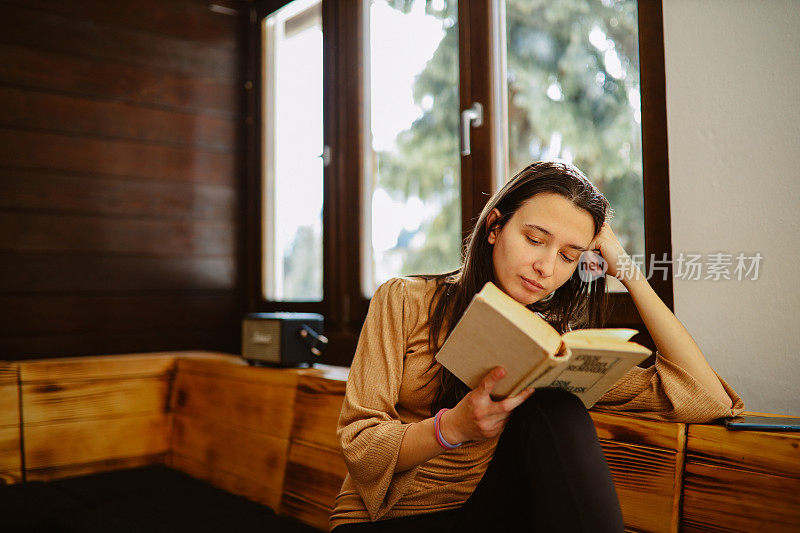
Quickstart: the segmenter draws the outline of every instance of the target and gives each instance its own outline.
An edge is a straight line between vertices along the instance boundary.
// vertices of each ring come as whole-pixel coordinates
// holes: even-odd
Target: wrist
[[[615,266],[615,273],[613,274],[625,287],[630,283],[644,279],[644,276],[638,265],[626,252],[618,256]]]
[[[617,277],[625,288],[630,292],[632,288],[644,282],[645,283],[647,282],[646,278],[641,270],[636,266],[629,272],[625,273],[625,275]]]
[[[438,426],[439,433],[446,443],[452,446],[459,446],[464,440],[457,430],[453,417],[453,411],[448,409],[440,414]]]

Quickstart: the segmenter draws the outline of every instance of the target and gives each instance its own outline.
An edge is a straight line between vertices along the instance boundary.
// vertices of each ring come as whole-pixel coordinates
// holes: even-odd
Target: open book
[[[628,371],[650,355],[650,350],[629,340],[638,331],[630,329],[586,329],[572,331],[561,335],[541,317],[521,304],[489,282],[473,299],[460,320],[436,356],[436,360],[472,389],[476,388],[491,369],[499,365],[507,370],[506,376],[495,384],[492,397],[513,396],[528,386],[539,387],[559,387],[575,393],[588,409]]]

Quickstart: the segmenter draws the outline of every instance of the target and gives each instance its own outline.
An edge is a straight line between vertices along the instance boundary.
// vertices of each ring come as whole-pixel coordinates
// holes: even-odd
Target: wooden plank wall
[[[614,481],[627,531],[643,531],[670,533],[679,531],[680,506],[686,437],[686,424],[654,421],[617,414],[589,411],[595,426]]]
[[[18,368],[16,364],[0,361],[0,485],[22,482],[21,431],[19,403]]]
[[[171,416],[168,410],[170,384],[174,374],[175,358],[171,353],[123,355],[105,357],[63,358],[18,362],[22,397],[23,443],[26,481],[54,479],[162,462],[169,448],[168,438]]]
[[[681,519],[682,531],[748,532],[752,531],[795,532],[800,531],[800,434],[790,432],[730,431],[721,426],[709,425],[689,425],[683,506]]]
[[[173,394],[173,429],[171,437],[171,451],[166,464],[235,494],[242,495],[279,511],[291,430],[297,377],[303,370],[280,370],[250,367],[238,357],[222,357],[208,360],[180,359]]]
[[[242,23],[247,1],[215,0],[215,4],[239,9],[240,16],[211,11],[208,2],[197,0],[80,0],[13,0],[0,3],[0,310],[0,359],[13,359],[203,348],[237,353],[240,345],[240,197],[243,150],[239,129],[243,122]]]
[[[329,367],[320,375],[301,375],[298,380],[293,426],[282,497],[281,513],[293,517],[319,529],[327,531],[330,514],[333,510],[335,498],[338,494],[347,471],[336,434],[336,429],[346,387],[347,369]]]

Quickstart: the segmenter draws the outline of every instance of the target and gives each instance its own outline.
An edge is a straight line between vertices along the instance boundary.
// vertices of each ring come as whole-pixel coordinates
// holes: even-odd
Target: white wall
[[[674,281],[676,315],[691,332],[711,364],[744,399],[746,410],[800,415],[800,0],[663,0],[663,4],[673,255],[683,253],[760,253],[764,256],[757,281]]]

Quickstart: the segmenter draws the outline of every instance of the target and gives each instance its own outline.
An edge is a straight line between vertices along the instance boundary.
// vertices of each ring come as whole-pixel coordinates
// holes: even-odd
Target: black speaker
[[[319,362],[324,348],[329,341],[323,334],[323,316],[315,313],[300,313],[280,312],[278,313],[249,313],[244,316],[242,326],[242,355],[250,364],[289,367]]]

